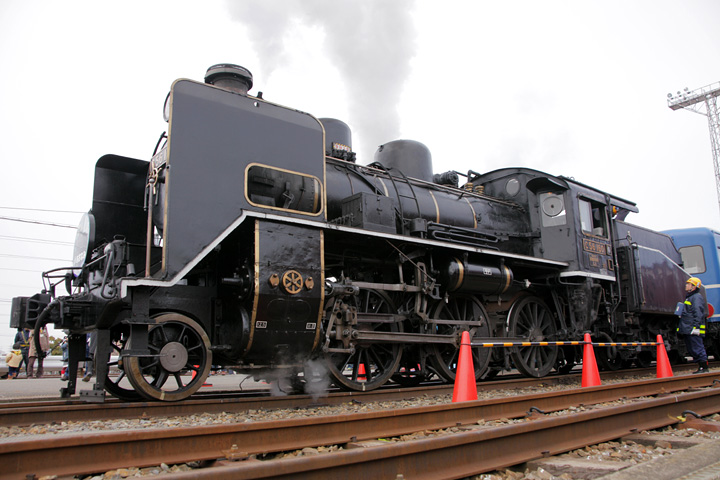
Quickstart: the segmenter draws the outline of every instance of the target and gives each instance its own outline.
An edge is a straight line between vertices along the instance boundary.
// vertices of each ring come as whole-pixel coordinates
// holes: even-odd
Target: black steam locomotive
[[[204,83],[183,79],[174,81],[164,107],[169,126],[150,161],[106,154],[96,164],[92,206],[78,228],[73,267],[45,272],[46,287],[41,294],[13,299],[11,326],[52,324],[70,333],[70,381],[63,395],[75,393],[78,362],[94,357],[98,382],[86,395],[102,399],[105,391],[127,400],[151,399],[169,401],[185,399],[201,388],[214,365],[268,379],[288,378],[292,387],[322,382],[325,371],[334,384],[350,390],[371,390],[390,381],[411,386],[431,376],[453,381],[461,332],[471,332],[476,377],[480,379],[512,367],[533,378],[571,369],[579,360],[579,348],[553,343],[581,339],[585,331],[599,341],[654,341],[658,333],[675,344],[675,304],[684,297],[681,258],[669,236],[625,223],[626,214],[637,211],[636,204],[570,179],[525,168],[506,168],[482,174],[473,171],[433,174],[430,151],[417,141],[395,140],[379,147],[371,165],[356,164],[349,127],[339,120],[320,118],[249,95],[253,76],[241,66],[222,64],[209,68]],[[610,369],[653,361],[653,348],[598,348],[599,365]],[[503,349],[478,346],[486,342],[517,342]],[[57,296],[54,289],[64,283],[69,295]],[[107,375],[110,367],[120,369],[121,376]],[[683,354],[673,345],[670,353],[678,358]]]

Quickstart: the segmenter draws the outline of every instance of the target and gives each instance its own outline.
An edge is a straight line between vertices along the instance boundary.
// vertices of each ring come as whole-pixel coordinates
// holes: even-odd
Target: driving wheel
[[[556,337],[556,328],[554,318],[546,304],[539,298],[532,296],[526,296],[517,301],[510,309],[508,324],[508,336],[521,339],[525,342],[535,342],[554,341]],[[545,376],[551,371],[555,364],[558,353],[558,345],[538,346],[511,346],[511,358],[515,367],[524,375],[537,378]]]
[[[128,378],[137,392],[150,400],[177,401],[186,399],[198,390],[204,383],[211,369],[212,354],[210,348],[210,342],[203,328],[195,321],[183,315],[175,313],[166,313],[154,318],[155,324],[149,325],[148,346],[150,357],[126,357],[125,365]]]
[[[375,389],[387,382],[396,371],[401,359],[402,349],[399,343],[358,343],[354,344],[354,353],[335,352],[326,354],[325,360],[333,381],[338,387],[353,391],[367,391]],[[357,330],[362,331],[395,332],[401,331],[400,324],[395,322],[375,322],[370,319],[364,322],[362,318],[363,314],[393,314],[396,310],[389,297],[381,291],[371,290],[361,290],[358,296],[353,296],[358,316]],[[335,329],[344,327],[340,325],[331,324],[330,338],[336,338]],[[338,342],[337,346],[341,346],[342,342]]]
[[[434,310],[431,321],[432,333],[443,335],[460,335],[462,331],[467,330],[471,331],[471,337],[491,337],[487,314],[481,303],[474,297],[466,295],[450,296],[447,302],[441,302]],[[458,346],[446,344],[433,344],[431,354],[431,360],[434,367],[440,376],[449,382],[454,382],[456,374],[459,351]],[[490,347],[473,347],[472,352],[473,365],[476,381],[481,379],[488,368],[492,352]],[[441,319],[445,323],[438,323]]]

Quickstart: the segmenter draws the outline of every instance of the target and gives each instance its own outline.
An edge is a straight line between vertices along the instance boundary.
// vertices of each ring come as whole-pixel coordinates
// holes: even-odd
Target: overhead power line
[[[66,259],[52,258],[21,255],[5,254],[0,254],[0,257],[13,258],[21,258],[26,259],[43,260],[54,261],[67,262],[68,260]]]
[[[15,271],[26,272],[35,273],[39,275],[41,274],[43,270],[41,269],[33,269],[35,270],[27,269],[12,268],[4,267],[0,267],[0,270]]]
[[[26,219],[14,218],[10,217],[0,216],[0,220],[16,221],[19,222],[37,224],[51,226],[76,229],[78,227],[75,225],[60,224],[54,223],[41,221]]]
[[[12,207],[0,206],[0,209],[15,210],[30,211],[34,211],[54,213],[64,213],[79,214],[83,214],[87,212],[79,211],[62,210],[42,209],[32,208]]]
[[[12,284],[8,284],[0,283],[0,288],[37,288],[37,285],[26,285]]]
[[[34,243],[42,243],[49,244],[66,245],[71,246],[75,244],[72,242],[66,242],[54,240],[41,239],[37,238],[23,237],[10,236],[4,235],[0,235],[0,239],[19,241]]]

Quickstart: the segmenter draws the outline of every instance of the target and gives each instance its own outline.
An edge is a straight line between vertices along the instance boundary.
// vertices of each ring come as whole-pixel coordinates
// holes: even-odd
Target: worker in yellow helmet
[[[709,371],[706,351],[703,338],[705,334],[705,320],[707,316],[707,306],[704,298],[700,291],[701,282],[699,278],[695,277],[690,277],[685,284],[686,297],[681,310],[680,319],[677,331],[684,339],[688,353],[693,356],[693,361],[698,362],[698,370],[692,373],[705,373]]]

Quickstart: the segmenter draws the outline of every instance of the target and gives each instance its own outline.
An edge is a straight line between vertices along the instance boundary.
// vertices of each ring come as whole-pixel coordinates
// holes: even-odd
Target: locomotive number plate
[[[316,328],[316,323],[312,323],[306,323],[306,329],[309,330],[315,330]]]
[[[261,329],[267,328],[267,321],[256,321],[256,328]]]
[[[608,245],[590,240],[586,239],[583,239],[583,250],[588,251],[586,252],[593,253],[603,255],[608,255]]]

